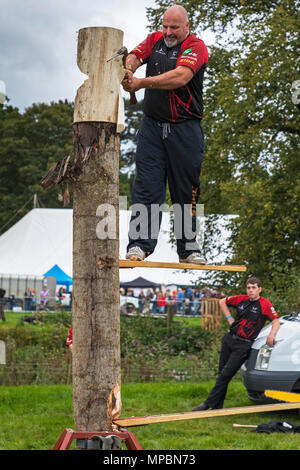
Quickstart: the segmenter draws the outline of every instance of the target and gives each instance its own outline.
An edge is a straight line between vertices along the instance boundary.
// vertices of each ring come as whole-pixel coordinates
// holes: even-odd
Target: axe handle
[[[128,54],[129,53],[125,53],[123,56],[123,65],[126,71],[126,69],[133,71],[132,67],[129,64],[126,68],[126,61]],[[131,105],[133,105],[137,103],[137,99],[136,98],[135,92],[131,92],[130,95],[130,99],[129,101]]]
[[[135,92],[130,92],[130,99],[129,101],[131,105],[135,105],[137,102],[137,101],[136,97]],[[123,64],[126,71],[125,65],[125,61],[124,59]]]
[[[251,428],[257,428],[257,425],[249,425],[237,424],[233,424],[233,428],[234,427],[238,428],[236,427]]]
[[[136,105],[137,101],[136,96],[134,92],[131,92],[130,95],[130,104],[134,105],[135,103]]]

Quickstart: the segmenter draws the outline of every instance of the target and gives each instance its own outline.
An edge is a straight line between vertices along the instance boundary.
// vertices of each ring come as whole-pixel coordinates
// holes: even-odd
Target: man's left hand
[[[125,91],[130,92],[134,92],[139,90],[140,88],[139,84],[140,80],[132,75],[134,74],[130,71],[126,71],[126,74],[121,84],[122,84],[123,87]]]

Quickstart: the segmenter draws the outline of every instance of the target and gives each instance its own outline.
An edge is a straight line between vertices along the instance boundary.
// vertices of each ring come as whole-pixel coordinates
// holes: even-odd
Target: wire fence
[[[71,359],[60,364],[46,363],[13,363],[0,366],[0,386],[38,385],[72,384],[72,364]],[[159,367],[152,364],[140,363],[142,364],[127,364],[121,367],[121,377],[122,383],[166,382],[195,382],[215,379],[217,372],[209,367],[199,367],[195,366],[179,368],[165,366]]]
[[[211,297],[203,297],[202,299],[196,298],[184,298],[175,300],[166,298],[160,299],[141,299],[131,296],[120,296],[120,307],[125,307],[128,312],[135,311],[141,314],[147,314],[151,313],[156,314],[165,314],[170,306],[175,314],[200,316],[203,312],[208,310],[208,304],[217,306],[219,303],[219,299]]]
[[[203,329],[214,330],[218,329],[221,323],[222,315],[218,298],[213,298],[207,297],[200,299],[187,299],[172,301],[165,301],[163,306],[158,300],[139,301],[133,297],[127,296],[122,299],[121,306],[121,312],[128,315],[137,313],[150,316],[162,317],[170,315],[173,317],[176,315],[190,317],[197,317],[201,318],[201,325]]]
[[[72,357],[69,350],[65,355],[53,357],[51,361],[42,359],[40,362],[26,362],[20,357],[16,360],[12,358],[5,364],[0,364],[0,385],[20,385],[43,384],[72,384]],[[170,367],[165,362],[161,362],[154,363],[149,361],[136,359],[133,363],[125,358],[122,362],[121,373],[121,378],[123,383],[138,382],[155,382],[172,381],[176,382],[185,381],[196,382],[206,380],[213,380],[217,374],[217,364],[213,367],[192,363],[190,365],[182,367],[178,365]],[[201,326],[206,329],[217,329],[220,323],[221,315],[218,298],[205,298],[192,304],[192,313],[201,316]],[[142,312],[146,315],[153,314],[152,308],[154,303],[144,304]],[[176,309],[172,312],[179,316],[185,305],[191,306],[187,303],[180,303],[176,302]],[[170,309],[175,305],[169,304]],[[139,312],[138,307],[135,312]],[[164,312],[168,311],[167,307]]]
[[[65,297],[60,299],[57,297],[48,296],[46,299],[40,298],[35,298],[31,296],[18,297],[11,295],[6,297],[0,298],[0,312],[4,313],[5,311],[10,312],[24,312],[33,313],[41,310],[54,311],[59,308],[63,308],[65,310],[70,311],[72,307],[72,300],[70,296],[63,296]]]

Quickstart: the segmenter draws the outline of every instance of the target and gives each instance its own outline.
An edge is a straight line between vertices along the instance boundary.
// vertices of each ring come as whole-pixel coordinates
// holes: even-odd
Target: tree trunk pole
[[[79,68],[90,77],[77,91],[75,102],[73,131],[75,152],[74,165],[79,175],[72,184],[73,194],[73,307],[72,311],[73,341],[73,402],[76,430],[95,431],[112,431],[112,419],[120,415],[121,407],[120,322],[119,287],[119,170],[120,140],[117,132],[120,80],[120,63],[116,61],[106,62],[122,45],[123,32],[112,28],[85,28],[79,31],[77,60]]]

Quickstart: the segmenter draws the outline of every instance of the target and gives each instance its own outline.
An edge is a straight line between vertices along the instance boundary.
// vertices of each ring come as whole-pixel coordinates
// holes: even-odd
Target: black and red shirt
[[[258,335],[267,320],[272,321],[278,317],[274,307],[268,299],[261,297],[257,300],[253,301],[249,299],[249,296],[245,295],[236,295],[238,296],[226,297],[226,304],[235,307],[237,312],[235,318],[235,320],[230,327],[230,332],[242,338],[247,339],[254,340]]]
[[[145,40],[131,51],[143,62],[147,64],[146,72],[146,76],[156,76],[174,69],[179,66],[186,66],[192,69],[194,76],[186,86],[173,90],[145,89],[143,108],[145,115],[162,122],[180,122],[189,119],[202,119],[203,109],[203,77],[205,68],[208,61],[208,52],[205,43],[194,35],[190,34],[182,43],[170,48],[166,46],[162,32],[156,32],[147,36]]]

